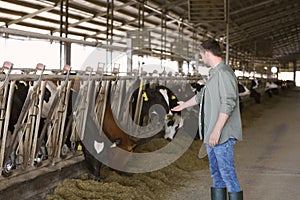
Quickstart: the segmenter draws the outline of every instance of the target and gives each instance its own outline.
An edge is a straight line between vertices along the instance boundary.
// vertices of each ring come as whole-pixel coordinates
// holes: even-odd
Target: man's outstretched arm
[[[185,102],[181,101],[178,102],[179,105],[175,107],[172,109],[170,110],[175,111],[180,111],[184,109],[198,104],[196,100],[196,95],[192,97],[192,98]]]

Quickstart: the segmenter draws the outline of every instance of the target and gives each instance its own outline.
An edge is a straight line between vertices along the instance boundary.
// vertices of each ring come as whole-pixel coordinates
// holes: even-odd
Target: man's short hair
[[[216,40],[212,39],[209,39],[205,41],[200,45],[199,44],[199,48],[200,52],[209,51],[214,55],[217,56],[221,57],[222,56],[222,52],[221,48],[219,44]]]

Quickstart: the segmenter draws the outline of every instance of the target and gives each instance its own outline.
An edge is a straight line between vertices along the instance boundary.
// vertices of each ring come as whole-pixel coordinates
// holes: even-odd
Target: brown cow
[[[106,146],[108,145],[103,143],[105,147],[107,152],[104,152],[104,154],[107,154],[107,159],[109,159],[109,163],[113,165],[118,164],[119,167],[125,166],[130,158],[131,153],[125,155],[120,151],[110,151],[110,148],[118,147],[128,152],[132,152],[135,144],[124,131],[120,129],[120,128],[114,119],[113,112],[112,114],[111,106],[108,99],[105,109],[104,118],[102,129],[106,137],[111,141],[113,145]],[[94,130],[98,129],[95,127],[90,127],[94,125],[90,116],[87,118],[89,125],[86,125],[85,135],[83,141],[83,146],[84,146],[83,150],[87,166],[90,171],[90,177],[95,180],[99,180],[100,176],[100,168],[102,164],[99,160],[94,157],[95,153],[100,153],[95,151],[94,142],[100,139],[101,137],[99,133],[94,133]]]
[[[121,130],[115,121],[112,113],[111,106],[109,103],[107,103],[105,111],[103,126],[103,128],[102,128],[107,137],[112,141],[118,143],[117,146],[118,146],[124,150],[128,151],[132,151],[134,147],[134,143],[123,130]],[[122,140],[117,140],[120,139]]]

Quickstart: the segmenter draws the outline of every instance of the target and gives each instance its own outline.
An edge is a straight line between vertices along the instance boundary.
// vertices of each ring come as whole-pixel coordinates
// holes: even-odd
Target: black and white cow
[[[272,94],[278,94],[279,92],[279,88],[278,84],[274,83],[276,82],[271,81],[267,81],[265,87],[265,93],[267,93],[270,98],[274,95]]]
[[[8,169],[15,168],[19,164],[17,158],[15,154],[15,149],[13,149],[18,138],[17,135],[18,129],[22,127],[23,125],[17,123],[20,123],[20,117],[23,116],[26,118],[25,114],[26,110],[25,108],[29,105],[29,101],[33,101],[32,99],[28,98],[28,94],[30,89],[30,84],[32,84],[32,82],[28,81],[16,81],[14,90],[13,95],[11,100],[12,102],[12,106],[10,111],[10,115],[8,127],[8,131],[6,144],[7,148],[6,153],[6,160],[7,162],[3,172],[7,175],[10,173]],[[49,100],[50,96],[50,92],[46,87],[44,97],[44,101],[46,104]],[[41,124],[43,124],[44,119],[42,116],[41,120]]]
[[[244,106],[244,102],[250,97],[250,91],[242,82],[238,81],[238,87],[239,99],[239,103],[240,111],[242,111]]]
[[[12,103],[11,111],[8,129],[11,132],[9,133],[13,133],[15,128],[15,125],[17,122],[23,106],[25,102],[29,88],[29,82],[21,81],[16,81],[15,85],[15,89],[13,94]]]
[[[250,91],[243,83],[239,82],[238,83],[238,88],[239,96],[242,97],[250,95]]]
[[[258,90],[260,86],[260,84],[259,80],[255,79],[253,79],[252,81],[251,79],[250,92],[250,97],[254,98],[254,99],[256,103],[260,103],[261,101],[261,94]]]
[[[15,88],[12,99],[12,104],[9,123],[8,128],[9,132],[12,134],[18,121],[20,115],[25,102],[29,89],[31,83],[27,81],[16,81],[15,86]],[[44,98],[44,102],[46,103],[49,101],[50,95],[51,95],[49,90],[46,87]]]
[[[178,105],[178,101],[187,101],[204,87],[204,85],[197,82],[191,82],[193,83],[175,84],[170,85],[170,88],[156,83],[147,83],[141,93],[142,95],[142,107],[139,121],[139,125],[144,126],[148,124],[157,116],[161,119],[159,119],[160,122],[164,121],[164,138],[170,141],[174,138],[179,128],[181,128],[184,124],[184,119],[181,115],[181,112],[171,111],[172,108]],[[198,123],[198,116],[199,108],[189,108],[187,114],[188,114],[187,119],[190,119],[196,123]],[[132,118],[134,118],[135,111],[138,98],[138,94],[139,90],[135,90],[132,96],[133,99],[132,104]],[[164,108],[154,106],[158,104]]]
[[[184,119],[181,116],[180,112],[171,111],[171,109],[177,105],[178,100],[174,93],[168,88],[164,86],[156,84],[146,84],[142,92],[142,106],[139,121],[139,125],[144,126],[152,122],[150,120],[157,120],[161,122],[164,121],[164,127],[165,131],[164,138],[169,140],[173,139],[175,135],[177,130],[182,127]],[[138,99],[139,90],[138,89],[134,91],[132,96],[133,100],[131,105],[132,109],[132,117],[134,120],[134,115],[136,111],[136,107]],[[161,106],[154,106],[159,105]]]
[[[174,94],[169,88],[163,86],[159,86],[159,90],[160,94],[164,97],[165,102],[166,102],[168,107],[167,108],[168,112],[165,119],[165,133],[164,138],[168,140],[172,140],[174,137],[178,129],[182,127],[183,125],[184,120],[181,116],[180,112],[172,111],[170,110],[174,107],[178,105],[177,103],[178,101],[177,97]]]
[[[186,101],[190,99],[190,98],[196,94],[201,91],[201,89],[205,86],[204,83],[196,82],[192,82],[190,83],[180,84],[176,84],[171,87],[171,90],[175,93],[176,93],[177,98],[181,101]]]

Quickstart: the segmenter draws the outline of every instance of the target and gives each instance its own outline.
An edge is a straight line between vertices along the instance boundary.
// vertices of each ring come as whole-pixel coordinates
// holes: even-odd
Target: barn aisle
[[[255,121],[252,126],[244,131],[244,141],[238,144],[236,148],[236,162],[241,184],[245,191],[245,199],[250,200],[255,200],[259,199],[268,200],[295,199],[299,199],[300,195],[299,184],[300,186],[300,159],[299,152],[300,148],[299,144],[300,138],[300,89],[295,88],[283,94],[280,98],[280,102],[270,109],[265,111],[260,118]]]
[[[266,101],[272,101],[263,105],[254,105],[255,108],[249,108],[246,112],[251,112],[251,117],[247,114],[246,124],[247,126],[244,130],[244,141],[236,143],[235,156],[238,176],[244,193],[244,199],[249,200],[271,200],[294,199],[299,199],[300,195],[299,184],[300,186],[300,159],[299,152],[300,148],[299,144],[300,138],[300,89],[296,88],[292,90],[282,92],[280,96],[276,96]],[[210,199],[210,192],[211,180],[208,170],[193,171],[190,179],[184,184],[185,186],[173,192],[170,196],[171,200],[183,199],[190,200],[206,200]],[[263,108],[262,112],[259,108]]]

